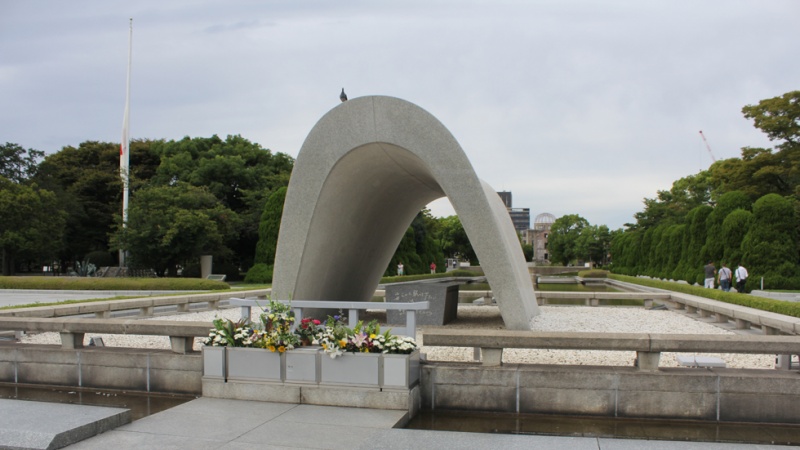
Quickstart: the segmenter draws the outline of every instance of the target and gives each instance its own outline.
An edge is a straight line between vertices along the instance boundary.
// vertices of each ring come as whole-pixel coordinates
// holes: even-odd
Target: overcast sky
[[[51,153],[88,140],[120,142],[124,106],[130,18],[134,18],[130,132],[132,138],[171,139],[237,134],[274,151],[295,156],[318,118],[337,105],[342,86],[350,97],[385,94],[413,102],[438,118],[459,142],[479,175],[496,189],[512,191],[514,206],[531,208],[531,213],[579,214],[593,224],[619,228],[643,208],[642,200],[670,187],[673,181],[708,167],[712,160],[698,132],[704,131],[716,159],[738,157],[742,146],[773,146],[740,112],[743,106],[799,89],[800,4],[797,0],[641,1],[505,1],[501,0],[305,1],[150,1],[0,0],[0,140]],[[437,201],[431,206],[435,215],[453,214],[448,202]]]

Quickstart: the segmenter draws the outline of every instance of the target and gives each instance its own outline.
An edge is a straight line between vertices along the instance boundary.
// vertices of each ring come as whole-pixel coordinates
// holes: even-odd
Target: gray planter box
[[[232,347],[227,349],[227,380],[256,381],[262,381],[281,382],[283,378],[282,362],[284,353],[272,352],[266,349],[254,348],[240,348]]]
[[[321,355],[320,360],[321,377],[320,384],[329,384],[372,387],[379,387],[380,375],[379,373],[382,353],[346,353],[333,359],[326,354]]]
[[[420,375],[420,355],[418,349],[410,354],[383,354],[382,357],[383,366],[381,387],[390,388],[402,388],[407,389],[418,383]]]
[[[320,358],[328,357],[322,353],[321,347],[301,347],[285,352],[285,359],[286,366],[285,371],[285,381],[291,383],[298,383],[317,384],[320,380]]]
[[[202,346],[203,366],[203,376],[209,378],[220,379],[225,380],[226,370],[226,347],[206,346]]]

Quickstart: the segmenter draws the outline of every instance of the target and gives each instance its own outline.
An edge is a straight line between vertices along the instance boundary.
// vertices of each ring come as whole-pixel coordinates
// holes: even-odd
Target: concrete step
[[[126,409],[106,407],[40,402],[9,399],[0,399],[0,415],[3,419],[0,425],[0,448],[43,449],[55,449],[67,446],[131,422],[130,410]]]

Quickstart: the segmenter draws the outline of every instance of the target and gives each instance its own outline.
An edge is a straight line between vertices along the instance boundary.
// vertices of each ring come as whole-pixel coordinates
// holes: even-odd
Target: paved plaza
[[[200,398],[96,435],[64,447],[75,450],[140,449],[269,449],[502,449],[636,450],[641,449],[668,450],[711,450],[788,449],[800,447],[765,445],[560,436],[521,435],[436,431],[393,428],[403,418],[404,412],[398,411]],[[46,436],[64,436],[66,422],[76,429],[80,428],[74,417],[87,418],[84,427],[95,427],[99,417],[106,417],[114,408],[74,405],[62,405],[44,410],[38,402],[7,400],[4,402],[16,402],[16,406],[6,403],[2,412],[20,417],[36,414],[36,419],[29,419],[26,424],[17,424],[18,430],[10,429],[16,422],[6,420],[0,427],[0,448],[48,448],[43,443]]]
[[[548,449],[604,450],[650,449],[663,450],[781,449],[800,448],[780,445],[719,443],[565,436],[523,435],[422,430],[394,428],[403,418],[404,411],[397,411],[200,398],[129,423],[121,420],[109,427],[107,419],[99,425],[101,419],[107,416],[118,417],[119,409],[93,406],[53,404],[18,400],[4,400],[0,428],[0,448],[49,448],[41,442],[57,440],[75,430],[95,429],[94,433],[66,447],[72,449],[140,448],[177,449],[249,449],[254,447],[272,449],[481,449],[503,448],[507,450],[536,448]],[[32,298],[40,302],[62,301],[65,294],[74,298],[98,298],[129,294],[124,292],[86,291],[81,292],[29,291],[25,292],[0,290],[0,304],[29,303]],[[21,440],[29,442],[28,446],[15,445]]]

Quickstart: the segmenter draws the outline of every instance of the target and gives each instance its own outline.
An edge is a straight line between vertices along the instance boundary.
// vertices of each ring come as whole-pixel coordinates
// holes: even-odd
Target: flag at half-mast
[[[123,219],[123,226],[127,221],[129,186],[130,139],[129,132],[130,100],[131,66],[132,56],[132,19],[131,17],[130,25],[128,64],[126,87],[126,97],[122,131],[122,138],[120,148],[120,175],[122,179],[123,187],[123,209],[122,213]]]

